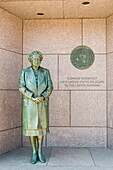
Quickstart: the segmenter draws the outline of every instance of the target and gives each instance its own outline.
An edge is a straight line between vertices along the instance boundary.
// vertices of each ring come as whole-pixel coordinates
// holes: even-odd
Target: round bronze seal
[[[71,53],[70,59],[72,64],[75,66],[73,67],[77,67],[76,68],[81,70],[89,68],[93,63],[94,61],[94,54],[91,48],[90,48],[86,46],[79,46],[75,48]]]

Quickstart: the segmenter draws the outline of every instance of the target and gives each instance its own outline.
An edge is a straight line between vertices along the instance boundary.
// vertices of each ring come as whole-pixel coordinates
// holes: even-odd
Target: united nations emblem
[[[75,48],[71,53],[70,59],[72,64],[75,66],[73,67],[77,67],[76,68],[81,70],[89,68],[94,62],[94,54],[91,48],[90,48],[86,46],[79,46]]]

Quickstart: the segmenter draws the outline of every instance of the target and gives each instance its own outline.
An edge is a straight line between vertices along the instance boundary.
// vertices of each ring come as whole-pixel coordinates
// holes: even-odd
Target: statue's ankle
[[[42,149],[38,149],[38,153],[42,153]]]
[[[31,154],[36,154],[38,152],[35,150],[31,152],[33,153]]]

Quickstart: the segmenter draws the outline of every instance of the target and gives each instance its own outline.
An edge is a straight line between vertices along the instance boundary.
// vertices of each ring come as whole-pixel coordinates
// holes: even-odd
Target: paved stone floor
[[[112,150],[108,148],[45,148],[44,147],[43,152],[47,160],[47,162],[46,163],[42,163],[38,162],[34,165],[30,164],[31,148],[29,147],[22,147],[20,148],[19,148],[7,153],[0,156],[0,170],[113,170],[113,150]]]

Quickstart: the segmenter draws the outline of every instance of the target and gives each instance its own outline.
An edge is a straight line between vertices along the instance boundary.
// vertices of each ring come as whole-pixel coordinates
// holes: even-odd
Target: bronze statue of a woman
[[[43,137],[45,134],[49,133],[49,104],[49,97],[53,89],[53,86],[49,70],[39,66],[43,58],[42,53],[38,51],[33,51],[28,57],[29,62],[31,63],[31,67],[22,70],[20,75],[19,84],[19,90],[22,94],[23,106],[23,134],[30,137],[30,140],[32,148],[32,152],[31,163],[35,164],[39,158],[39,161],[43,163],[47,161],[46,160],[43,155],[42,153],[42,149]],[[36,144],[36,140],[38,143],[38,150],[37,152]]]

